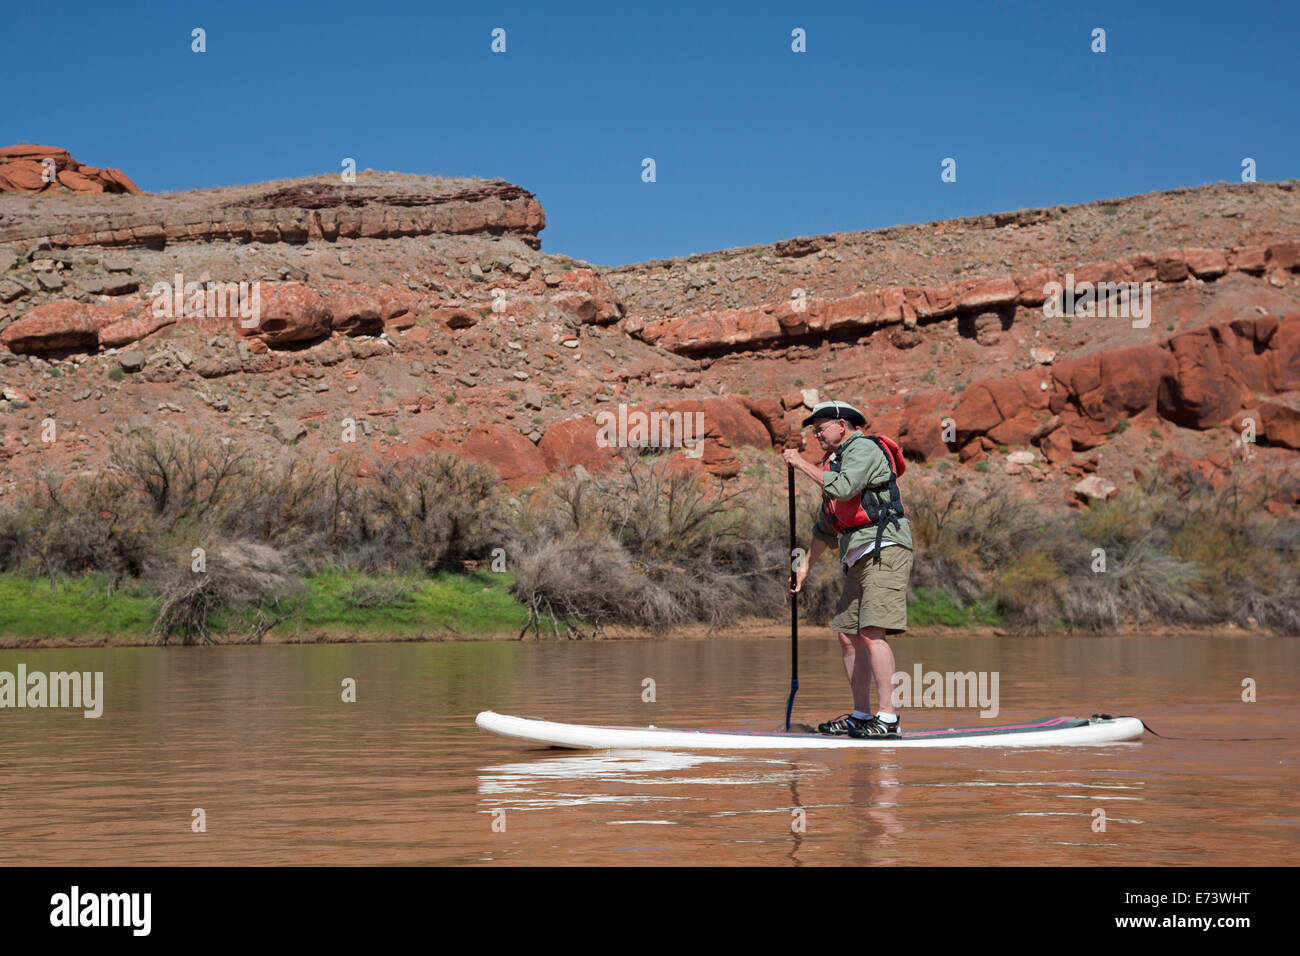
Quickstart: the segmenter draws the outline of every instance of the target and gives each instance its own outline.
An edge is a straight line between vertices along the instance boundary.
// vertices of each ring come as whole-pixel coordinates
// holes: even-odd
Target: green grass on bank
[[[431,578],[412,574],[371,574],[337,571],[306,578],[307,594],[294,622],[304,630],[344,631],[371,636],[384,635],[410,636],[442,632],[470,635],[512,631],[518,633],[527,619],[526,609],[510,594],[511,575],[479,571],[468,574],[441,573]],[[355,591],[366,585],[375,595],[370,603]]]
[[[527,619],[527,610],[510,595],[510,575],[485,572],[434,575],[365,574],[339,571],[305,577],[303,593],[283,608],[291,615],[274,629],[272,640],[292,634],[405,638],[450,634],[470,636],[519,631]],[[129,582],[110,595],[107,577],[98,573],[56,579],[9,572],[0,574],[0,641],[13,646],[32,640],[108,639],[110,643],[135,644],[150,642],[157,603],[138,582]],[[252,609],[237,609],[215,616],[219,632],[234,641],[251,633]]]
[[[996,598],[989,598],[970,605],[962,605],[948,592],[940,588],[912,587],[908,606],[908,626],[943,626],[956,627],[997,626],[1003,624],[1003,615],[998,612]]]
[[[129,582],[110,596],[107,575],[97,574],[51,579],[15,572],[0,573],[0,638],[72,639],[89,637],[129,638],[146,636],[154,619],[153,599],[138,582]]]
[[[527,619],[526,609],[510,594],[511,576],[483,571],[466,574],[441,573],[432,578],[413,574],[365,574],[332,570],[305,578],[303,593],[285,608],[291,615],[274,629],[272,639],[282,640],[293,635],[382,638],[452,635],[470,637],[519,632]],[[110,595],[107,577],[97,573],[51,580],[18,573],[0,573],[0,641],[11,646],[34,640],[104,640],[124,644],[148,643],[156,608],[154,599],[140,583],[129,581]],[[978,627],[1004,623],[993,599],[965,606],[941,588],[913,587],[908,613],[911,626]],[[229,640],[240,640],[250,633],[252,615],[238,609],[217,616],[218,631]]]

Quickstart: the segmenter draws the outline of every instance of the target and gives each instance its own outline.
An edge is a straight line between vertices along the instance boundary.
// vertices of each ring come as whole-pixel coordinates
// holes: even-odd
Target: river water
[[[0,709],[0,840],[8,864],[127,865],[149,864],[770,865],[1294,865],[1300,848],[1300,812],[1296,800],[1300,669],[1296,641],[1276,637],[905,638],[894,641],[899,670],[998,672],[999,722],[1052,715],[1133,714],[1166,736],[1286,737],[1277,741],[1220,742],[1158,739],[1105,747],[726,753],[544,750],[486,735],[472,721],[482,709],[574,722],[768,730],[782,722],[788,687],[789,645],[772,639],[669,642],[459,643],[2,651],[0,671],[103,671],[103,716],[93,720],[72,709]],[[817,634],[801,640],[801,683],[794,718],[815,723],[851,709],[836,641]],[[902,709],[904,729],[979,725],[979,709]],[[1245,679],[1254,681],[1255,702],[1242,702]],[[654,680],[654,702],[643,701],[645,678]],[[355,681],[355,703],[342,700],[348,679]]]

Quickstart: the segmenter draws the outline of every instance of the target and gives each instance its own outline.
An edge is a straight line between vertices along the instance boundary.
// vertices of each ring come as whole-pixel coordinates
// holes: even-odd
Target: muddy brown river
[[[548,750],[485,735],[472,720],[483,709],[574,722],[768,730],[782,722],[789,683],[789,645],[779,641],[412,644],[2,651],[0,673],[103,672],[102,717],[73,708],[0,708],[0,839],[7,864],[63,865],[410,864],[501,865],[1226,865],[1295,864],[1300,841],[1296,759],[1300,754],[1300,655],[1296,641],[1277,637],[915,638],[895,641],[898,670],[997,672],[998,722],[1052,715],[1131,714],[1170,737],[1282,737],[1286,739],[1225,742],[1144,738],[1133,744],[1059,748],[712,753]],[[851,709],[835,641],[816,633],[801,639],[801,683],[794,718],[815,723]],[[977,706],[903,708],[904,729],[979,725]]]

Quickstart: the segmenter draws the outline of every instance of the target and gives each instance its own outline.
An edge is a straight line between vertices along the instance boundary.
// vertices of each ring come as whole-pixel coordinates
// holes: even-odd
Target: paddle
[[[791,596],[792,668],[791,688],[786,710],[785,731],[789,732],[791,728],[791,717],[793,701],[798,689],[798,650],[797,646],[798,632],[798,594],[792,590]],[[788,464],[788,494],[790,545],[790,556],[792,560],[797,547],[796,530],[796,501],[794,468]],[[790,586],[793,590],[795,582],[795,572],[792,564]]]

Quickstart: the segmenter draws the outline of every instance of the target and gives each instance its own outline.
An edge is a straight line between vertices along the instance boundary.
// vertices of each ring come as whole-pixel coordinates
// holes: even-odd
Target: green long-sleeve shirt
[[[862,490],[864,507],[873,495],[883,504],[889,503],[888,482],[891,472],[887,457],[877,444],[855,429],[832,455],[832,470],[823,471],[823,499],[847,500]],[[875,541],[876,528],[874,524],[840,535],[836,534],[820,508],[813,530],[813,536],[829,545],[838,544],[841,562],[854,549]],[[904,517],[885,526],[882,539],[911,548],[913,544],[908,520]],[[839,471],[834,470],[836,457],[839,462]]]

